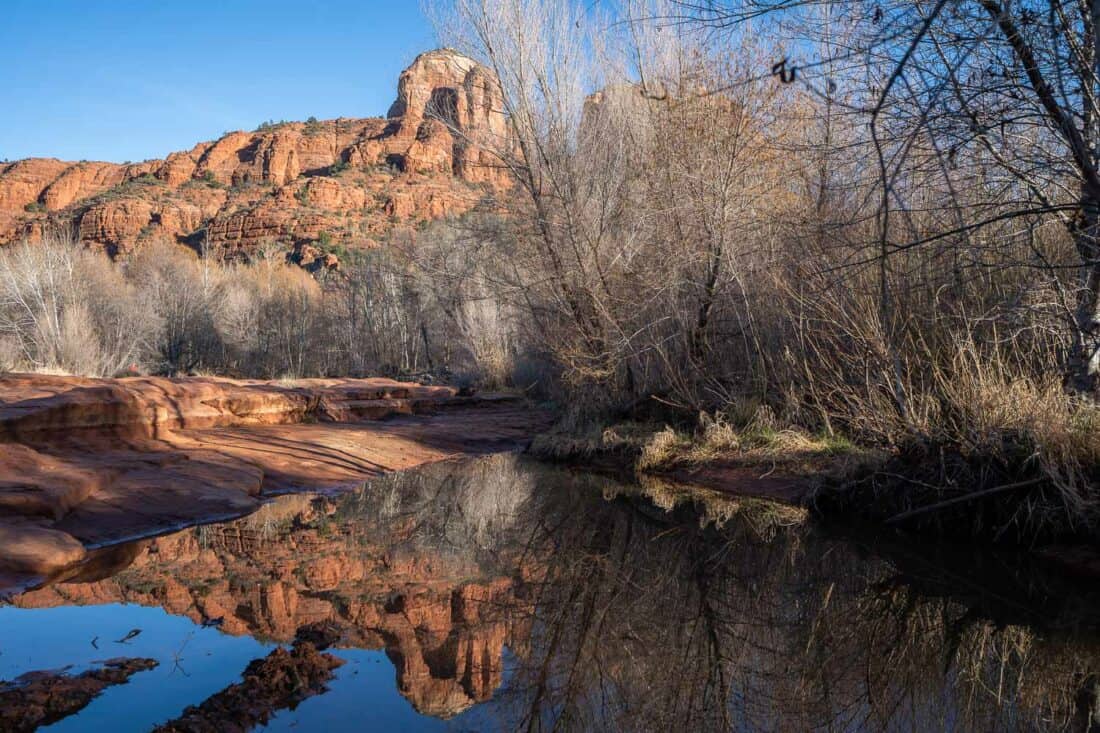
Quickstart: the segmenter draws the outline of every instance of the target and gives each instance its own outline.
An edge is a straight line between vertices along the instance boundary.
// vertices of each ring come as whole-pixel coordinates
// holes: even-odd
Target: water
[[[1100,594],[1027,556],[930,547],[898,538],[866,538],[810,526],[798,512],[764,503],[680,492],[664,485],[631,485],[595,475],[554,469],[505,454],[375,480],[359,492],[338,497],[283,496],[253,516],[104,552],[75,578],[21,594],[0,609],[0,680],[43,669],[76,674],[109,657],[153,657],[160,665],[108,689],[81,710],[45,729],[64,731],[146,731],[238,681],[247,664],[291,643],[300,626],[327,620],[342,636],[331,652],[345,661],[323,692],[291,706],[275,704],[263,729],[276,731],[563,730],[1085,730],[1100,671]]]

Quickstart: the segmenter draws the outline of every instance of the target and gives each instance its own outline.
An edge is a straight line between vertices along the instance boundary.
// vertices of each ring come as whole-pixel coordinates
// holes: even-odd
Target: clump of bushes
[[[196,373],[276,379],[308,376],[429,375],[443,380],[459,374],[480,386],[507,384],[512,366],[509,327],[495,311],[484,311],[484,294],[466,291],[467,285],[414,277],[397,247],[344,254],[340,274],[319,280],[289,261],[288,245],[271,241],[248,253],[233,253],[203,246],[204,256],[174,242],[146,238],[136,252],[115,263],[103,251],[87,249],[68,233],[50,232],[44,240],[25,241],[0,250],[0,366],[1,370],[53,371],[79,375],[108,376],[138,372],[174,375]],[[327,231],[319,241],[327,251],[342,250]]]
[[[283,126],[289,124],[286,120],[269,120],[261,122],[255,129],[254,132],[263,132],[273,130]]]
[[[126,370],[130,365],[143,360],[150,342],[159,326],[157,317],[146,308],[137,289],[104,255],[76,247],[65,237],[50,233],[41,242],[11,246],[0,251],[0,343],[7,369],[20,368],[78,374],[109,376]]]

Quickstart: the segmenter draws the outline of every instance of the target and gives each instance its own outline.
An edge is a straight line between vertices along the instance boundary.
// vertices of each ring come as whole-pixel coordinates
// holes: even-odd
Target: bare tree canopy
[[[1094,390],[1100,365],[1100,259],[1097,244],[1100,197],[1100,133],[1098,110],[1100,47],[1096,32],[1100,3],[1053,0],[938,0],[934,2],[832,2],[828,0],[756,0],[748,2],[679,2],[680,19],[736,33],[765,23],[784,32],[790,53],[772,68],[783,82],[797,82],[816,96],[838,104],[867,123],[880,166],[882,257],[934,241],[981,236],[983,228],[1017,222],[1000,239],[1030,235],[1037,228],[1056,221],[1072,235],[1076,257],[1054,263],[1037,253],[1034,266],[1048,269],[1060,290],[1058,301],[1071,342],[1065,358],[1066,385],[1081,393]],[[927,173],[936,176],[938,187],[951,191],[935,228],[919,232],[891,225],[891,218],[904,220],[922,205]],[[1067,280],[1058,269],[1073,269],[1075,275]]]

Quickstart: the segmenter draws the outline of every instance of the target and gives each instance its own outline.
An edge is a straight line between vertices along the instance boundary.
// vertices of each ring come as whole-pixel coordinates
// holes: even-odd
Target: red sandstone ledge
[[[165,378],[89,379],[16,374],[0,377],[0,572],[51,577],[81,562],[88,549],[167,532],[190,524],[245,515],[258,507],[266,494],[351,488],[370,477],[448,458],[516,448],[547,426],[547,416],[506,395],[461,396],[455,388],[404,383],[386,379],[318,379],[272,382],[203,378]]]

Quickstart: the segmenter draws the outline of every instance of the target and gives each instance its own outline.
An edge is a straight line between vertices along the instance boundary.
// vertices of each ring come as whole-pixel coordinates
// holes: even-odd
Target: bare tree
[[[879,258],[884,261],[911,248],[954,239],[972,242],[992,227],[1003,242],[1032,235],[1049,221],[1061,224],[1072,238],[1075,256],[1069,261],[1053,260],[1038,250],[1031,265],[1048,273],[1056,290],[1068,341],[1063,361],[1067,388],[1085,394],[1095,390],[1100,361],[1100,254],[1097,247],[1100,182],[1100,141],[1096,107],[1100,86],[1095,28],[1100,6],[1093,2],[1066,3],[1059,0],[966,0],[907,3],[775,2],[761,0],[749,2],[679,2],[681,20],[742,33],[749,27],[786,28],[792,56],[777,60],[772,70],[785,82],[799,82],[828,101],[846,97],[846,110],[866,123],[879,168]],[[946,216],[917,232],[907,225],[922,203],[920,192],[906,180],[916,172],[939,173],[938,189],[955,193],[942,207]],[[827,33],[845,37],[845,47],[821,54]],[[966,195],[965,186],[981,185],[986,195]]]
[[[57,370],[76,374],[113,375],[143,360],[151,337],[159,324],[141,305],[135,292],[105,255],[84,250],[67,232],[49,232],[42,242],[19,244],[0,252],[0,333],[6,334],[9,348],[18,348],[20,364],[38,370]]]

